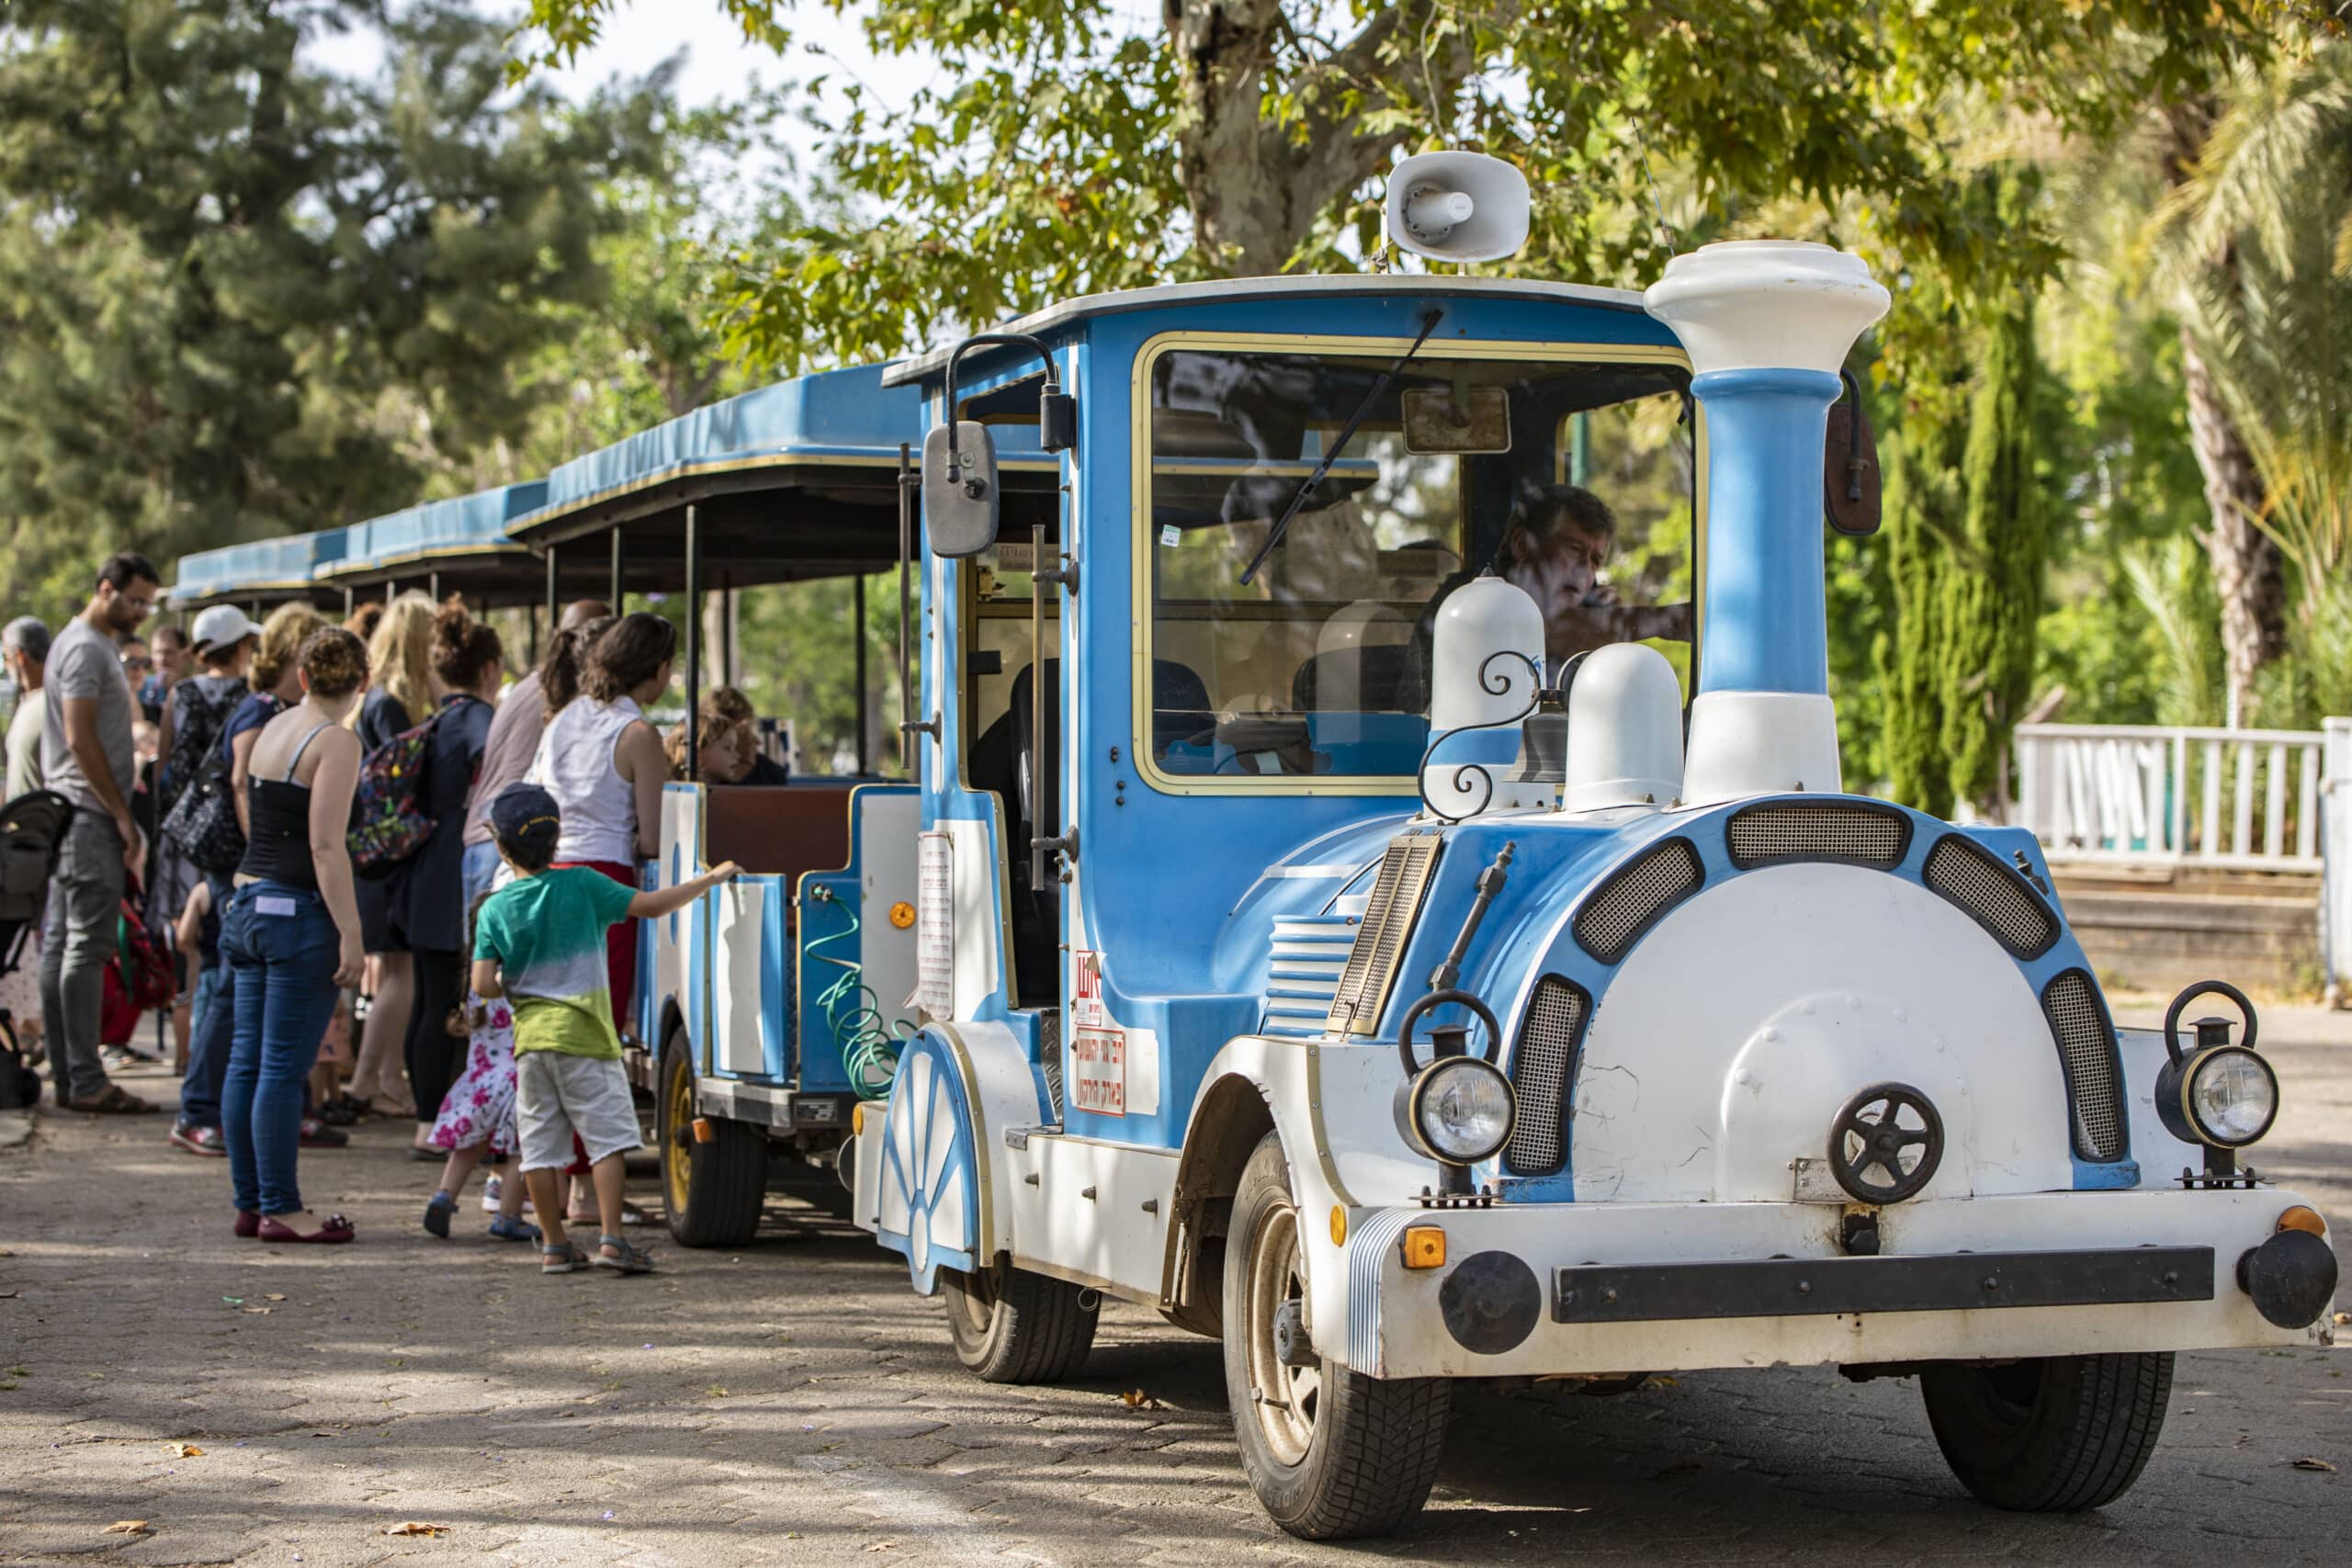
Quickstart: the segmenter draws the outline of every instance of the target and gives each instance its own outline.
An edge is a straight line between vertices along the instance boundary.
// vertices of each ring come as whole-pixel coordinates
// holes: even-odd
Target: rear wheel
[[[1226,1255],[1223,1301],[1226,1382],[1245,1470],[1261,1504],[1279,1526],[1302,1539],[1329,1540],[1386,1533],[1415,1515],[1425,1501],[1442,1461],[1451,1388],[1444,1379],[1382,1380],[1360,1374],[1303,1344],[1306,1297],[1298,1215],[1280,1142],[1269,1134],[1252,1156],[1235,1198]]]
[[[2103,1506],[2131,1489],[2158,1443],[2167,1407],[2175,1359],[2170,1352],[2045,1358],[1986,1367],[1953,1364],[1931,1367],[1922,1376],[1922,1393],[1934,1434],[1955,1476],[1976,1496],[1993,1506],[2019,1511],[2075,1511]]]
[[[764,1194],[767,1155],[766,1139],[758,1130],[735,1121],[714,1120],[710,1142],[699,1142],[695,1136],[695,1074],[684,1033],[673,1032],[665,1042],[660,1064],[657,1118],[668,1229],[680,1245],[696,1247],[739,1247],[756,1234]]]
[[[1069,1379],[1083,1367],[1099,1317],[1094,1293],[1065,1281],[1015,1268],[1001,1258],[985,1269],[970,1273],[943,1268],[939,1275],[951,1336],[959,1361],[987,1382],[1008,1383],[1048,1383]]]

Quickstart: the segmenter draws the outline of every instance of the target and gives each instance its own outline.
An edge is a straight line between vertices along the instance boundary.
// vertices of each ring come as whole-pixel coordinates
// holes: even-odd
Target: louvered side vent
[[[2055,915],[2030,886],[1985,850],[1954,832],[1942,838],[1929,853],[1921,873],[1927,886],[1970,915],[2016,957],[2030,959],[2040,956],[2054,944],[2061,930]]]
[[[1265,1011],[1260,1032],[1286,1037],[1317,1037],[1326,1032],[1327,1019],[1361,920],[1335,914],[1276,919],[1272,935]]]
[[[1605,964],[1618,964],[1657,919],[1700,887],[1704,876],[1697,852],[1688,840],[1678,838],[1666,840],[1610,877],[1589,898],[1574,922],[1574,935],[1586,951]]]
[[[1890,869],[1901,863],[1910,842],[1910,818],[1899,810],[1848,803],[1774,802],[1741,809],[1730,818],[1726,831],[1727,848],[1733,863],[1743,870],[1783,861],[1831,861]]]
[[[1505,1153],[1510,1168],[1520,1175],[1542,1175],[1555,1172],[1564,1162],[1564,1110],[1580,1034],[1589,1010],[1589,999],[1581,988],[1556,976],[1545,976],[1537,985],[1513,1050],[1511,1069],[1518,1112]]]
[[[1376,1030],[1400,955],[1421,908],[1442,840],[1432,834],[1403,834],[1389,842],[1327,1016],[1328,1032],[1370,1034]]]
[[[2086,1160],[2110,1163],[2122,1157],[2124,1119],[2115,1032],[2096,986],[2083,970],[2064,971],[2044,990],[2041,1000],[2062,1059],[2074,1116],[2076,1152]]]

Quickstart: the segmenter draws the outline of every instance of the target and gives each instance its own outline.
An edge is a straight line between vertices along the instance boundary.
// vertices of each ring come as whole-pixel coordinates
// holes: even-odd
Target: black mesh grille
[[[2024,880],[1984,850],[1957,834],[1947,834],[1929,852],[1921,874],[1927,886],[1966,912],[2016,956],[2030,959],[2044,953],[2057,940],[2060,925],[2049,907]]]
[[[1507,1150],[1508,1162],[1514,1171],[1530,1175],[1549,1174],[1563,1164],[1563,1110],[1579,1035],[1589,1010],[1589,998],[1579,987],[1556,976],[1546,976],[1538,983],[1514,1047],[1512,1073],[1518,1111]]]
[[[2074,1115],[2074,1138],[2078,1155],[2090,1161],[2111,1162],[2122,1157],[2124,1112],[2120,1091],[2116,1041],[2110,1021],[2095,985],[2083,970],[2064,971],[2044,990],[2041,1000],[2061,1056]]]
[[[1611,876],[1590,898],[1573,924],[1577,942],[1597,959],[1612,964],[1622,960],[1646,930],[1666,911],[1697,890],[1704,877],[1697,852],[1686,840],[1671,838]]]
[[[1781,861],[1836,861],[1891,869],[1903,860],[1911,836],[1910,819],[1900,811],[1846,803],[1775,802],[1746,808],[1732,816],[1726,829],[1727,849],[1734,863],[1743,869]]]

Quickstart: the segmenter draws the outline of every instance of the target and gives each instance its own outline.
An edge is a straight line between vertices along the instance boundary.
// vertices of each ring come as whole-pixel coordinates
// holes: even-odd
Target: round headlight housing
[[[2270,1128],[2278,1109],[2278,1089],[2274,1072],[2259,1055],[2238,1045],[2202,1052],[2190,1062],[2185,1076],[2184,1107],[2203,1140],[2221,1147],[2239,1147],[2258,1141]]]
[[[1442,1057],[1419,1071],[1411,1081],[1407,1121],[1411,1134],[1432,1157],[1453,1164],[1469,1166],[1498,1154],[1510,1137],[1515,1114],[1515,1097],[1505,1075],[1491,1064],[1473,1056]]]

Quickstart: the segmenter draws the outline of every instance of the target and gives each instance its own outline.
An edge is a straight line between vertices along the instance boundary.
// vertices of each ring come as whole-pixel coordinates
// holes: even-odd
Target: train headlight
[[[2239,1045],[2201,1052],[2188,1065],[2183,1106],[2202,1141],[2222,1147],[2238,1147],[2256,1142],[2269,1130],[2278,1109],[2278,1089],[2274,1072],[2258,1055]]]
[[[1417,1140],[1432,1157],[1455,1165],[1471,1165],[1489,1158],[1502,1148],[1511,1133],[1516,1100],[1508,1079],[1498,1067],[1474,1056],[1445,1056],[1422,1068],[1410,1082],[1407,1123]]]

